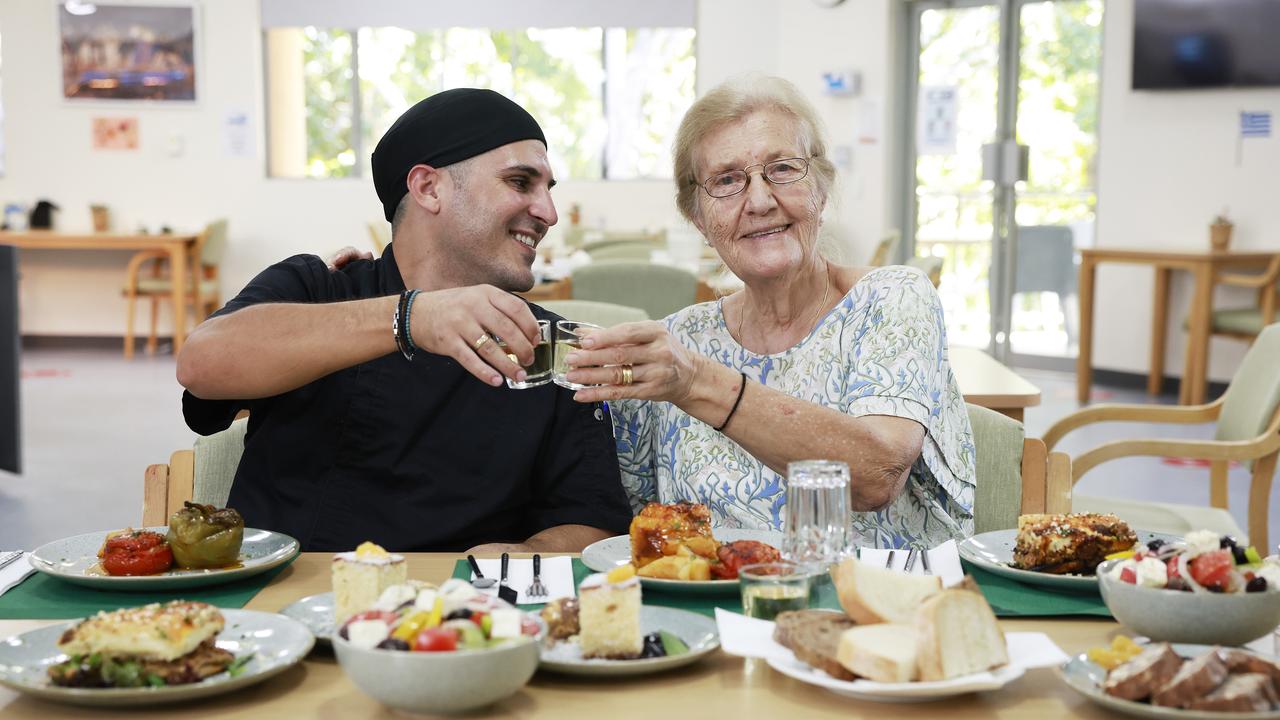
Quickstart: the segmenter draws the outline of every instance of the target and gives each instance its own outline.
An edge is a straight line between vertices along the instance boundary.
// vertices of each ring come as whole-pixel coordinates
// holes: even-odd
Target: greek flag
[[[1260,112],[1253,112],[1241,111],[1240,116],[1240,133],[1242,138],[1264,138],[1271,136],[1271,113],[1266,111]]]

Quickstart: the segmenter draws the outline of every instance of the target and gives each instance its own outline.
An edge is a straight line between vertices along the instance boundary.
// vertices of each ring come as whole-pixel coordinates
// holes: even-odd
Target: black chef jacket
[[[239,409],[250,409],[245,446],[227,505],[241,512],[248,526],[288,533],[308,551],[348,551],[367,539],[396,551],[459,551],[484,542],[521,542],[541,530],[564,524],[581,524],[625,534],[632,515],[621,483],[609,413],[599,405],[576,403],[570,392],[552,384],[525,390],[491,387],[472,376],[453,359],[419,350],[411,363],[398,352],[334,373],[279,396],[247,401],[209,401],[183,392],[183,410],[188,426],[205,436],[227,428]],[[405,287],[390,245],[380,259],[353,262],[334,273],[315,255],[296,255],[265,270],[216,314],[224,314],[263,302],[321,303],[399,294]],[[554,321],[558,316],[531,305],[535,317]],[[332,342],[344,342],[336,331]]]

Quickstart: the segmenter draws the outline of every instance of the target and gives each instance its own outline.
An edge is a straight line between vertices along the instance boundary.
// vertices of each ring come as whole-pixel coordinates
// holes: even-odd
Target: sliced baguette
[[[860,624],[889,623],[912,624],[916,611],[923,599],[942,590],[941,578],[934,576],[916,576],[863,563],[854,558],[848,558],[835,568],[834,577],[841,606],[850,617]]]
[[[854,627],[844,631],[840,637],[837,653],[838,662],[852,673],[870,680],[889,683],[911,682],[917,678],[916,646],[915,631],[912,626],[903,624],[874,624]]]
[[[1005,638],[997,623],[993,612],[983,596],[968,590],[946,590],[922,601],[915,619],[916,649],[920,679],[924,681],[942,680],[987,670],[1009,663]]]

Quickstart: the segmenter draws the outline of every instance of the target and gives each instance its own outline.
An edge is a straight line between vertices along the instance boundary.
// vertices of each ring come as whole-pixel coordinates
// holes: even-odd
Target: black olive
[[[464,608],[460,608],[449,613],[445,618],[445,620],[463,619],[470,619],[474,613],[470,609]]]
[[[1245,548],[1236,545],[1231,547],[1231,550],[1234,562],[1238,565],[1248,563]]]
[[[652,633],[644,637],[644,645],[641,657],[646,658],[664,657],[667,653],[658,633]]]
[[[1236,540],[1229,536],[1223,535],[1220,539],[1220,549],[1232,548],[1236,547]]]
[[[1246,592],[1262,592],[1267,590],[1268,584],[1265,578],[1260,576],[1255,576],[1252,580],[1248,581],[1246,588]]]
[[[1166,544],[1166,541],[1162,539],[1154,539],[1149,541],[1147,545],[1148,549],[1152,552],[1156,552],[1158,549]]]
[[[344,640],[350,640],[347,625],[343,624],[345,625],[339,630],[339,636]]]
[[[408,651],[410,648],[409,644],[405,641],[401,639],[392,637],[388,637],[379,643],[376,647],[382,649],[402,651]]]

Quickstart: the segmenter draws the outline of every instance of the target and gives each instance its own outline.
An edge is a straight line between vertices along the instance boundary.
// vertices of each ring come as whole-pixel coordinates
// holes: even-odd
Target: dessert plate
[[[335,597],[333,592],[326,592],[302,598],[281,609],[278,614],[294,619],[306,626],[313,634],[318,645],[331,647],[331,637],[336,630],[334,620]]]
[[[209,569],[174,569],[154,575],[142,576],[110,576],[101,568],[97,554],[109,531],[94,532],[53,541],[36,549],[29,557],[30,564],[38,571],[67,582],[103,590],[158,590],[181,589],[226,583],[262,573],[292,560],[300,551],[299,542],[290,536],[267,530],[245,528],[239,564],[233,567]],[[141,528],[165,534],[168,527]]]
[[[687,653],[675,656],[629,660],[584,659],[578,645],[561,641],[551,645],[549,639],[544,641],[541,653],[540,669],[563,674],[586,676],[623,676],[648,674],[692,664],[720,647],[716,622],[711,618],[689,611],[657,606],[642,606],[640,610],[641,632],[646,635],[661,630],[673,633],[690,647]]]
[[[961,558],[989,572],[1027,584],[1069,591],[1099,593],[1098,582],[1095,575],[1058,575],[1015,568],[1011,566],[1018,531],[1014,528],[977,534],[960,542],[958,547]],[[1140,530],[1136,530],[1136,534],[1140,543],[1144,544],[1154,539],[1159,539],[1169,542],[1181,540],[1179,536]]]
[[[131,688],[71,688],[52,685],[48,679],[47,668],[65,660],[67,656],[58,649],[56,642],[65,631],[79,621],[64,622],[33,630],[0,642],[0,684],[22,693],[53,701],[97,707],[132,706],[188,700],[224,693],[263,681],[298,663],[312,648],[314,640],[310,631],[299,622],[274,613],[222,609],[225,625],[216,642],[217,646],[231,652],[238,658],[252,656],[234,678],[226,671],[192,684],[157,687]]]
[[[630,535],[620,535],[601,540],[586,547],[580,556],[584,565],[597,572],[606,572],[614,567],[631,562]],[[738,579],[694,581],[649,578],[640,576],[643,587],[657,591],[684,594],[730,594],[738,592]],[[782,542],[782,533],[768,530],[717,529],[712,533],[719,542],[732,542],[740,540],[751,540],[765,543],[780,549]]]
[[[1159,707],[1144,703],[1126,700],[1109,695],[1102,691],[1101,686],[1107,675],[1106,669],[1089,660],[1086,654],[1079,654],[1069,660],[1058,669],[1059,675],[1069,687],[1095,703],[1114,711],[1139,717],[1173,720],[1220,720],[1228,718],[1243,720],[1280,720],[1280,711],[1254,712],[1215,712]],[[1171,644],[1175,652],[1184,657],[1195,657],[1212,650],[1211,645]]]

